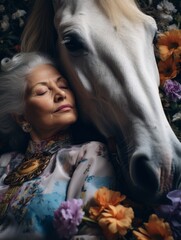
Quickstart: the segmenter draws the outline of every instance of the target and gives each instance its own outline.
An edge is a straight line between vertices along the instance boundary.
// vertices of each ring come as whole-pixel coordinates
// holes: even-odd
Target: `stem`
[[[86,221],[97,224],[98,223],[94,220],[88,217],[85,216],[81,219],[84,221]]]

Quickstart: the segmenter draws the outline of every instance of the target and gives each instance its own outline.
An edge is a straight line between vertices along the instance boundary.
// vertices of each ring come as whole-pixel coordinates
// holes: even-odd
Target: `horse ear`
[[[25,52],[34,51],[42,51],[52,55],[56,52],[55,50],[57,35],[54,26],[54,12],[53,8],[52,1],[37,0],[34,4],[32,11],[25,26],[24,30],[21,37],[21,50]]]

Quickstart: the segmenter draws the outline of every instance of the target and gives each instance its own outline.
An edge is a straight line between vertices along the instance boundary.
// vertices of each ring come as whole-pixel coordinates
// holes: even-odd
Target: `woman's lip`
[[[56,112],[64,110],[68,110],[73,108],[72,105],[66,104],[67,105],[62,105],[58,107],[55,111]]]

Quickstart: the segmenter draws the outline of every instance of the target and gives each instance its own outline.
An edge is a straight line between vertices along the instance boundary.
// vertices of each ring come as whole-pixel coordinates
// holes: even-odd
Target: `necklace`
[[[38,176],[42,173],[49,163],[52,156],[51,154],[47,155],[44,153],[42,154],[35,154],[31,159],[27,159],[24,161],[9,174],[7,176],[4,180],[4,184],[10,185],[13,186],[21,185],[21,184]]]
[[[52,139],[52,138],[45,141],[45,140],[38,144],[38,145],[32,141],[30,141],[29,145],[25,154],[25,158],[13,171],[8,174],[4,180],[4,184],[12,186],[16,186],[21,185],[25,182],[33,179],[40,175],[48,165],[53,154],[57,152],[60,149],[71,145],[71,138],[69,134],[64,135],[56,136]],[[37,151],[38,148],[38,153]]]

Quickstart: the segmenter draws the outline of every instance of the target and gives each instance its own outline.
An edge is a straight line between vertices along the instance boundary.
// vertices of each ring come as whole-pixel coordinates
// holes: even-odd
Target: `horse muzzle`
[[[124,191],[124,193],[134,200],[141,202],[145,202],[152,203],[160,201],[164,198],[166,194],[174,188],[174,175],[175,177],[174,171],[173,162],[171,166],[165,165],[152,160],[146,153],[137,153],[139,152],[134,153],[128,162],[130,162],[126,165],[121,161],[124,161],[121,155],[118,146],[118,154],[116,170],[120,180],[120,189]]]

